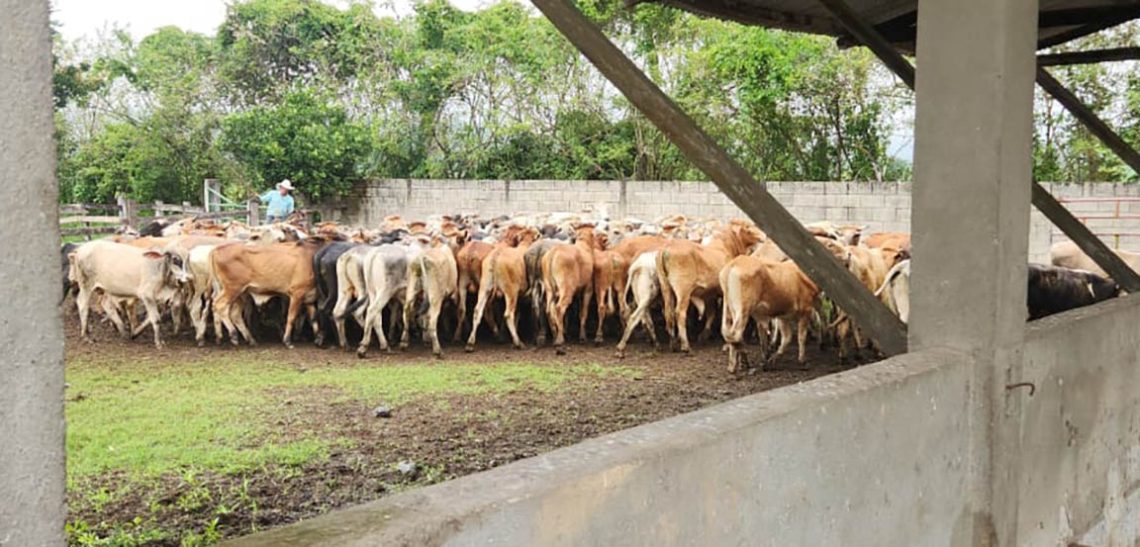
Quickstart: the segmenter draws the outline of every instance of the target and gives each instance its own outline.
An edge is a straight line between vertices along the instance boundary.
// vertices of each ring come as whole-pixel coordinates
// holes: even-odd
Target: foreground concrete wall
[[[1037,389],[1032,398],[1025,393],[1022,406],[1018,536],[1022,545],[1050,545],[1082,535],[1101,523],[1100,541],[1090,545],[1131,546],[1140,538],[1140,512],[1125,499],[1140,487],[1140,337],[1136,334],[1140,319],[1140,297],[1132,297],[1052,317],[1034,323],[1028,330],[1022,381],[1031,382]]]
[[[347,199],[324,208],[329,216],[353,225],[375,226],[389,213],[417,219],[447,212],[472,212],[495,215],[518,212],[604,210],[615,216],[629,216],[650,219],[673,213],[720,218],[743,217],[743,213],[709,182],[643,181],[541,181],[385,179],[361,183]],[[911,183],[829,182],[768,182],[769,191],[802,222],[823,221],[865,224],[873,231],[910,231]],[[1111,247],[1140,250],[1140,185],[1101,183],[1071,184],[1054,183],[1044,185],[1060,199],[1072,201],[1065,204]],[[1035,210],[1031,217],[1030,260],[1047,262],[1049,245],[1065,237]]]
[[[0,0],[0,154],[0,226],[0,241],[19,242],[20,252],[9,253],[0,264],[0,297],[5,315],[0,322],[0,546],[20,547],[63,544],[64,498],[63,335],[57,302],[61,295],[58,227],[51,88],[51,50],[47,1]]]
[[[964,504],[969,486],[969,420],[970,364],[955,354],[932,352],[911,354],[847,372],[756,395],[596,439],[493,470],[231,542],[237,546],[326,545],[649,545],[834,545],[857,546],[908,545],[966,545],[974,509]]]

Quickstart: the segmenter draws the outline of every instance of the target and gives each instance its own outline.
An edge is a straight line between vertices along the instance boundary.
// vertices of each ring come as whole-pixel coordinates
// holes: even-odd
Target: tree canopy
[[[273,181],[290,177],[307,199],[318,200],[344,195],[357,180],[382,177],[609,179],[704,179],[667,139],[630,106],[546,20],[521,3],[502,1],[475,12],[458,11],[444,0],[423,0],[408,17],[378,17],[370,2],[354,1],[342,8],[312,0],[239,0],[229,5],[225,19],[212,36],[165,26],[136,42],[120,31],[91,42],[69,43],[57,36],[54,81],[62,200],[107,201],[122,193],[140,200],[197,200],[203,178],[219,178],[228,194],[241,198]],[[766,180],[896,180],[909,178],[909,164],[894,157],[887,145],[913,99],[864,49],[839,50],[831,39],[763,29],[697,17],[652,4],[627,10],[619,0],[579,0],[579,6],[746,167]],[[1035,168],[1041,180],[1135,180],[1135,176],[1052,102],[1039,97]],[[1135,72],[1093,65],[1056,71],[1131,141],[1140,138],[1140,81]],[[1096,39],[1110,43],[1133,38],[1131,27]]]

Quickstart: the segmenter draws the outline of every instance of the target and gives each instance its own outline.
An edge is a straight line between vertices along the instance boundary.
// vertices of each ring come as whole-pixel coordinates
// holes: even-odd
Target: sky
[[[212,34],[225,17],[226,0],[51,0],[53,11],[52,17],[60,26],[60,30],[66,40],[74,40],[85,37],[94,38],[101,30],[108,30],[116,25],[126,29],[138,40],[163,26],[175,25],[181,28],[202,33]],[[376,0],[378,14],[404,14],[411,11],[412,0]],[[466,10],[473,10],[490,3],[490,0],[449,0],[453,5]],[[342,6],[347,2],[334,0],[328,3]]]

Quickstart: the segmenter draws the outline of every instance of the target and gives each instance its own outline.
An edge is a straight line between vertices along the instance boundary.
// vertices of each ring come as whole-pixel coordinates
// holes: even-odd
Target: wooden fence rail
[[[244,206],[230,210],[206,213],[203,207],[184,202],[180,204],[168,204],[161,201],[156,201],[148,205],[141,205],[133,200],[119,199],[118,204],[63,204],[59,206],[61,232],[61,236],[68,237],[81,236],[90,241],[94,235],[110,234],[117,233],[126,226],[137,229],[152,218],[161,218],[175,216],[202,219],[230,219],[239,220],[253,226],[259,225],[261,204],[256,200],[252,200]]]

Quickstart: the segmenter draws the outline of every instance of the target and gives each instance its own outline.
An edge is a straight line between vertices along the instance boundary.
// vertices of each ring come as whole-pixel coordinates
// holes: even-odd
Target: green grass
[[[229,474],[270,464],[296,466],[323,457],[338,440],[320,436],[318,432],[290,431],[288,437],[271,424],[283,400],[292,397],[323,397],[329,402],[359,401],[366,404],[398,404],[418,397],[503,392],[522,387],[548,391],[582,375],[627,374],[627,370],[588,364],[537,366],[529,363],[410,365],[374,365],[317,367],[302,371],[294,364],[271,362],[258,350],[220,356],[200,355],[184,363],[127,357],[97,362],[74,358],[68,365],[67,441],[69,481],[109,472],[121,472],[140,479],[188,469],[205,469]]]

